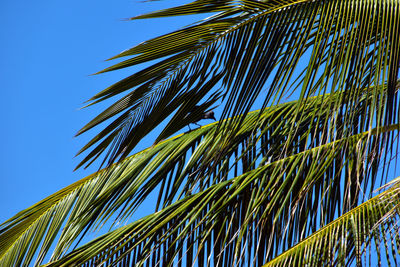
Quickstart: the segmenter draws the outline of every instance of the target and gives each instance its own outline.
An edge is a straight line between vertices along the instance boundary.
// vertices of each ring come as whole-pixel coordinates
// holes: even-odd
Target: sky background
[[[0,0],[0,80],[1,84],[0,113],[2,117],[0,136],[3,144],[0,150],[0,221],[2,222],[62,188],[96,171],[96,167],[72,172],[82,157],[73,158],[79,149],[85,145],[96,131],[74,138],[77,131],[104,109],[109,102],[84,109],[80,109],[89,98],[106,87],[134,72],[133,68],[100,75],[90,75],[117,62],[106,62],[105,60],[145,40],[169,32],[190,22],[179,19],[167,19],[132,21],[123,20],[130,17],[176,4],[178,1],[165,1],[146,3],[129,0],[101,1],[88,0],[84,1],[60,1],[56,0],[24,1]]]

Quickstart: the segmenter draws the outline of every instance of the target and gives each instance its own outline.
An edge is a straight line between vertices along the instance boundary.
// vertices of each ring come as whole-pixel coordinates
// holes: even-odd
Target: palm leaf
[[[354,104],[362,92],[358,89],[380,84],[387,84],[387,93],[384,99],[380,98],[383,92],[374,87],[371,109],[365,110],[365,117],[369,117],[367,123],[375,122],[377,127],[398,122],[396,84],[398,78],[400,45],[398,38],[400,19],[398,1],[357,1],[353,0],[339,1],[242,1],[198,1],[185,5],[136,17],[135,19],[210,12],[220,12],[214,16],[175,32],[149,40],[121,53],[116,57],[128,56],[132,57],[107,69],[108,71],[158,59],[158,62],[105,89],[90,100],[95,103],[129,90],[127,94],[81,129],[80,134],[103,122],[121,114],[83,148],[79,153],[92,149],[78,167],[90,162],[106,151],[105,159],[109,163],[126,157],[140,140],[172,114],[174,119],[156,140],[157,143],[183,128],[188,123],[184,119],[194,106],[204,101],[211,103],[217,102],[222,94],[221,105],[223,109],[221,119],[247,113],[258,97],[264,102],[263,107],[281,102],[284,96],[300,88],[300,102],[295,114],[299,117],[302,109],[301,100],[309,96],[330,92],[351,91],[346,97]],[[220,126],[229,140],[228,132],[237,131],[244,119],[239,115],[236,120],[230,120]],[[341,107],[343,114],[355,109],[351,106],[342,106],[344,98],[330,104],[332,110]],[[340,132],[336,138],[342,138],[352,133]],[[353,114],[349,113],[344,121],[352,121]],[[272,85],[268,88],[264,85],[268,82]],[[305,60],[308,64],[299,66]]]
[[[399,124],[397,83],[400,58],[399,26],[400,22],[399,1],[345,0],[245,1],[197,1],[185,5],[131,18],[135,19],[204,13],[216,13],[210,17],[177,31],[150,40],[125,51],[113,58],[131,57],[104,70],[105,72],[151,62],[151,65],[112,85],[90,99],[89,106],[120,94],[126,94],[81,129],[81,134],[106,121],[114,119],[80,151],[88,153],[78,167],[89,164],[102,156],[109,167],[62,190],[15,216],[0,226],[0,266],[27,265],[36,257],[35,264],[40,265],[59,233],[59,238],[51,260],[55,264],[95,264],[105,261],[111,264],[135,262],[139,264],[176,263],[182,258],[188,263],[195,261],[200,265],[210,262],[227,266],[255,263],[261,265],[297,244],[344,213],[349,212],[368,197],[388,169],[379,170],[396,152],[392,145]],[[64,256],[79,237],[111,220],[117,221],[129,219],[136,209],[157,187],[161,188],[156,206],[157,212],[131,224],[111,232]],[[164,141],[168,137],[183,129],[192,120],[188,115],[195,105],[200,105],[203,111],[219,104],[222,108],[221,121]],[[373,239],[364,238],[356,219],[352,218],[352,231],[345,248],[338,246],[339,251],[349,251],[349,257],[360,259],[362,245],[385,236],[383,230],[374,232]],[[167,119],[166,126],[155,140],[155,145],[126,159],[140,140]],[[385,218],[373,212],[374,220],[387,227],[396,221],[397,211],[393,207]],[[291,93],[299,93],[299,101],[279,105]],[[258,99],[263,102],[259,111],[249,112]],[[345,234],[343,228],[335,227],[332,233]],[[322,256],[340,263],[344,259]],[[330,239],[329,245],[334,248],[334,239]],[[314,252],[310,246],[305,251]],[[126,158],[117,164],[111,163]]]
[[[188,196],[166,207],[160,211],[143,218],[129,225],[111,232],[77,249],[49,266],[54,266],[75,264],[84,266],[105,263],[109,266],[120,264],[140,266],[148,264],[155,266],[159,264],[171,266],[183,261],[189,264],[195,261],[201,266],[207,264],[220,264],[224,266],[234,266],[246,263],[259,265],[282,250],[282,240],[294,230],[290,218],[308,217],[312,218],[317,214],[303,215],[309,204],[306,200],[315,195],[315,191],[309,190],[313,185],[324,184],[326,174],[332,170],[330,162],[336,158],[335,152],[352,144],[352,151],[360,141],[365,140],[369,133],[363,133],[319,147],[261,166],[242,175],[213,185],[202,191]],[[374,207],[375,213],[371,218],[377,223],[395,206],[400,204],[400,200],[397,187],[396,195],[391,191],[372,199],[361,207]],[[324,158],[326,163],[307,172],[304,163]],[[348,236],[347,241],[358,242],[357,251],[365,240],[360,237]],[[296,169],[300,174],[286,176],[291,169]],[[285,210],[287,200],[293,203],[291,209]],[[351,216],[344,215],[354,220],[354,211],[350,211]],[[323,204],[323,198],[314,200]],[[364,229],[355,222],[357,229]],[[337,236],[334,242],[342,242]],[[268,250],[275,250],[269,256]],[[298,185],[300,190],[293,191]],[[324,257],[328,262],[330,257]],[[279,173],[275,167],[279,166]],[[332,188],[331,183],[327,189]],[[337,221],[327,226],[328,228]],[[393,126],[393,130],[399,126]],[[393,215],[398,216],[397,212]]]
[[[317,146],[330,140],[318,135],[321,130],[330,118],[332,114],[329,109],[323,109],[319,115],[320,120],[316,125],[311,122],[313,111],[319,110],[333,100],[329,97],[320,97],[310,100],[305,111],[311,115],[302,117],[292,144],[286,148],[286,140],[291,132],[287,124],[293,120],[292,114],[296,110],[297,102],[293,102],[265,110],[262,114],[258,112],[252,113],[246,118],[241,130],[226,143],[221,146],[223,142],[220,135],[216,136],[215,131],[218,126],[214,124],[184,135],[177,140],[167,143],[159,149],[153,149],[141,155],[140,161],[133,166],[129,164],[125,164],[115,169],[110,169],[108,174],[103,179],[108,181],[90,209],[79,215],[79,225],[72,224],[70,233],[63,236],[69,245],[88,225],[99,224],[107,220],[115,213],[119,211],[121,219],[127,219],[154,190],[160,190],[156,207],[170,205],[177,197],[179,199],[198,190],[203,190],[209,186],[225,180],[231,171],[237,174],[239,170],[246,172],[272,159],[278,159],[284,157],[284,153],[289,155],[303,151],[307,147]],[[344,199],[346,209],[350,208],[359,191],[352,185],[353,199]],[[327,205],[325,209],[328,215],[325,220],[330,221],[338,206]],[[339,176],[342,167],[336,167],[334,171],[329,173],[329,177]],[[366,154],[377,153],[378,146],[374,145],[368,148]],[[379,161],[379,155],[375,155],[369,164],[375,166]],[[207,152],[213,155],[218,154],[218,161],[204,156]],[[365,105],[369,105],[370,101],[365,97],[358,100]],[[335,165],[340,166],[345,164],[339,156]],[[305,143],[311,137],[315,138],[312,144]],[[340,190],[336,190],[334,198],[339,198]],[[373,170],[371,177],[375,176],[377,170]],[[363,120],[363,115],[361,111],[359,120]],[[363,178],[359,178],[359,183],[363,183]],[[337,179],[335,183],[341,183]],[[193,153],[188,154],[191,149]]]
[[[92,187],[99,188],[95,181],[96,175],[91,175],[65,188],[45,199],[33,206],[19,213],[12,218],[0,225],[0,265],[7,266],[17,266],[28,265],[40,247],[40,250],[36,260],[36,264],[40,264],[43,260],[50,247],[53,243],[63,224],[68,216],[70,211],[76,203],[76,199],[79,199],[85,191],[95,191]]]
[[[400,190],[398,181],[393,187],[387,190],[353,209],[319,230],[296,245],[263,266],[306,266],[348,265],[356,258],[358,266],[362,264],[362,254],[367,253],[371,253],[371,249],[367,250],[369,246],[374,246],[378,258],[381,258],[382,249],[385,248],[388,262],[393,261],[396,267],[398,264],[396,260],[399,253],[399,229],[398,222],[399,220]]]
[[[285,140],[291,132],[287,122],[293,120],[292,115],[298,106],[296,101],[271,108],[250,113],[244,121],[243,126],[230,143],[225,143],[225,150],[219,150],[220,146],[214,146],[218,124],[210,125],[161,143],[131,157],[117,165],[113,165],[110,169],[88,177],[55,194],[29,209],[17,215],[1,226],[0,237],[5,241],[1,248],[1,261],[6,264],[16,262],[27,263],[32,259],[23,257],[28,254],[34,255],[45,233],[47,242],[41,249],[41,256],[36,262],[41,262],[61,225],[66,222],[53,255],[54,259],[59,258],[83,232],[93,225],[105,222],[115,214],[120,211],[120,219],[126,219],[157,186],[161,185],[157,206],[167,207],[175,198],[181,199],[197,191],[207,190],[208,187],[227,180],[229,173],[238,175],[238,171],[249,172],[269,161],[287,158],[293,163],[293,158],[283,156]],[[319,147],[329,141],[313,131],[320,131],[332,115],[332,111],[323,108],[335,98],[341,98],[342,94],[309,99],[304,112],[310,116],[302,116],[293,144],[286,148],[286,153],[302,155],[305,148],[305,141],[311,136],[317,137],[309,147]],[[207,148],[213,154],[219,151],[220,162],[209,162],[217,172],[210,172],[205,169],[200,172],[192,172],[206,162],[203,156]],[[343,169],[353,167],[339,158],[340,153],[348,154],[344,145],[342,150],[338,149],[336,156],[329,156],[333,160],[338,159],[337,167],[344,165]],[[329,222],[334,213],[342,207],[328,204],[324,207],[328,215],[323,220]],[[282,166],[270,165],[275,167],[270,170],[271,174],[281,172],[292,176],[298,169],[285,167],[286,172],[282,172]],[[326,169],[326,176],[340,178],[341,167],[334,170]],[[320,110],[318,127],[310,121],[315,110]],[[367,106],[371,103],[369,95],[365,94],[359,101]],[[313,172],[318,173],[321,165],[308,168]],[[377,152],[375,147],[369,147],[365,153]],[[285,242],[290,245],[295,238],[291,235]],[[353,199],[344,200],[350,208]],[[20,244],[29,244],[33,242],[31,246],[25,245],[24,249],[20,249]],[[258,133],[254,132],[254,125],[257,125]],[[321,168],[331,168],[328,163]],[[360,120],[364,119],[362,111],[360,113]],[[48,230],[41,227],[49,224]],[[377,164],[379,157],[371,163]],[[315,189],[309,189],[311,193]],[[314,208],[313,212],[319,212]],[[311,227],[315,227],[315,221]],[[187,153],[193,151],[192,155]],[[175,181],[171,179],[175,176]]]

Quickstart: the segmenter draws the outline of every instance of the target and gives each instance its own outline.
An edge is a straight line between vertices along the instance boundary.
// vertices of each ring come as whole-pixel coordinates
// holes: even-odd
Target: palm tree
[[[93,266],[102,265],[185,266],[190,264],[224,266],[308,266],[397,263],[399,252],[400,180],[395,178],[396,171],[391,168],[397,157],[399,123],[400,15],[400,1],[396,0],[239,0],[198,0],[191,3],[134,17],[139,19],[207,13],[211,16],[171,33],[149,40],[124,51],[112,59],[129,57],[101,72],[106,72],[149,62],[149,66],[107,88],[93,97],[90,104],[94,104],[118,95],[123,96],[79,131],[83,133],[106,121],[110,122],[78,153],[88,152],[78,167],[89,165],[99,158],[105,168],[63,189],[13,217],[0,226],[0,266],[42,265],[46,260],[48,266]],[[154,213],[135,221],[129,220],[140,205],[155,191],[157,195]],[[188,124],[196,121],[216,106],[220,121],[182,133]],[[88,232],[111,223],[115,228],[84,245],[78,243]],[[142,138],[151,138],[150,131],[161,128],[151,147],[130,155]],[[51,250],[51,259],[45,259]]]

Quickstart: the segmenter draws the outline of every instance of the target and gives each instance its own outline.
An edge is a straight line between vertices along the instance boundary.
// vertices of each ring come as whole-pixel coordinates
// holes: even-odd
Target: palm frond
[[[376,257],[381,258],[382,250],[385,250],[387,261],[398,265],[397,259],[400,247],[398,241],[400,238],[399,234],[400,198],[400,187],[398,182],[393,187],[356,207],[316,232],[263,266],[338,266],[336,265],[348,266],[355,258],[358,265],[362,266],[363,254],[372,253],[368,246],[374,246],[374,252],[378,254]],[[366,261],[367,255],[365,255],[364,261]]]
[[[156,207],[165,207],[173,202],[176,198],[180,199],[233,177],[252,170],[269,162],[278,160],[314,147],[318,147],[331,141],[322,135],[320,131],[332,115],[332,110],[323,108],[336,98],[342,98],[343,93],[316,97],[308,100],[304,111],[309,116],[302,116],[292,145],[285,147],[287,138],[291,133],[291,128],[287,126],[294,119],[292,115],[298,106],[296,101],[251,113],[245,118],[242,129],[227,143],[222,151],[215,141],[223,137],[214,135],[218,127],[217,123],[209,125],[160,143],[137,154],[120,163],[78,182],[48,198],[29,209],[17,215],[1,226],[0,237],[4,242],[1,249],[1,260],[6,263],[13,261],[30,262],[30,258],[23,259],[26,254],[34,254],[46,232],[46,228],[39,228],[44,225],[48,225],[48,233],[53,239],[46,237],[48,244],[52,243],[57,232],[63,223],[65,224],[53,255],[54,259],[60,257],[83,232],[96,225],[100,225],[119,213],[119,220],[127,219],[151,192],[161,185]],[[328,216],[323,219],[328,223],[335,212],[342,209],[339,204],[325,207]],[[370,103],[371,96],[365,95],[359,101],[362,107],[367,108]],[[204,158],[207,150],[212,154],[219,154],[220,161]],[[336,167],[334,172],[330,171],[325,175],[332,177],[338,176],[342,167]],[[319,110],[319,122],[312,121],[315,110]],[[50,247],[46,244],[42,249],[41,255],[45,255]],[[376,153],[376,147],[371,146],[366,153]],[[297,169],[287,169],[287,175],[293,175]],[[29,244],[35,243],[21,250],[18,244]],[[279,166],[270,173],[279,173],[283,167]],[[345,162],[338,159],[337,166],[346,166]],[[352,199],[346,199],[346,206],[351,207]],[[317,171],[320,166],[309,166],[310,170]],[[380,158],[376,155],[373,164],[378,164]],[[358,134],[360,129],[354,127],[353,134]],[[359,120],[363,120],[363,113],[359,112]],[[315,139],[312,143],[307,143],[311,136]],[[347,155],[345,149],[337,152]],[[288,238],[288,243],[293,243],[292,238]],[[338,198],[340,190],[334,192]],[[42,256],[37,262],[41,263]],[[358,181],[362,183],[362,178]]]
[[[155,266],[160,264],[170,266],[185,262],[189,264],[196,262],[200,266],[211,264],[226,266],[239,266],[243,263],[260,265],[283,250],[288,236],[294,239],[293,232],[309,233],[305,228],[317,214],[309,214],[309,206],[323,204],[325,196],[331,201],[331,196],[326,196],[324,191],[334,189],[334,182],[330,183],[321,193],[320,199],[311,188],[324,185],[327,181],[326,177],[332,169],[332,164],[341,148],[347,147],[348,150],[359,149],[359,143],[367,140],[370,133],[364,133],[305,151],[268,164],[264,164],[239,176],[217,183],[200,192],[187,196],[157,212],[107,234],[73,251],[58,261],[53,262],[48,266],[54,266],[75,264],[85,266],[96,266],[102,263],[112,266],[122,264],[140,266],[148,264]],[[376,207],[376,200],[382,200],[381,195],[369,202],[368,207],[372,206],[378,210],[372,217],[376,223],[386,215],[382,206]],[[398,188],[395,194],[387,193],[384,203],[391,197],[391,206],[385,207],[387,212],[400,203]],[[365,241],[357,236],[347,236],[348,240],[361,243]],[[316,168],[308,168],[307,162],[317,162],[324,162]],[[288,200],[291,204],[291,208],[286,208]],[[399,128],[395,125],[388,130]],[[340,242],[339,237],[333,240]],[[298,226],[294,226],[294,219]],[[357,152],[354,157],[358,157]]]
[[[141,139],[173,113],[175,118],[155,141],[159,142],[186,126],[185,117],[194,106],[204,101],[210,104],[218,101],[222,95],[221,104],[224,108],[220,120],[242,114],[247,114],[259,96],[264,103],[263,107],[281,102],[284,96],[299,88],[300,100],[295,115],[300,116],[302,108],[301,101],[309,96],[332,92],[348,91],[349,102],[356,103],[362,92],[358,89],[383,84],[387,85],[387,94],[382,98],[384,92],[377,87],[369,93],[373,94],[372,107],[365,111],[366,123],[375,125],[365,125],[368,129],[398,122],[396,83],[400,64],[400,43],[398,39],[400,20],[398,1],[358,1],[353,0],[319,1],[308,0],[288,1],[240,1],[198,1],[178,7],[137,17],[144,18],[211,12],[220,12],[214,16],[178,31],[147,41],[118,55],[132,57],[105,70],[108,71],[158,59],[158,62],[126,78],[102,91],[91,99],[93,104],[131,89],[131,91],[81,129],[80,134],[115,116],[119,116],[85,146],[79,153],[92,149],[78,167],[90,163],[109,149],[104,158],[110,163],[126,157]],[[229,140],[229,132],[233,134],[243,122],[243,117],[237,116],[237,120],[228,121],[220,126]],[[341,106],[347,99],[339,99],[329,105],[331,109],[341,108],[336,114],[354,111],[354,106]],[[337,138],[341,138],[352,134],[338,131]],[[343,121],[350,123],[354,114],[350,113]],[[298,64],[304,60],[308,61],[305,67]],[[267,89],[266,82],[272,84]],[[332,124],[337,120],[332,117]]]
[[[226,11],[230,11],[234,8],[239,8],[239,7],[236,1],[226,0],[217,1],[207,0],[198,0],[193,2],[176,7],[166,9],[142,15],[137,16],[130,18],[131,20],[136,19],[143,19],[154,18],[175,16],[184,15],[188,15],[205,13],[209,13]],[[258,5],[263,5],[263,3],[258,3]]]
[[[253,112],[245,119],[240,131],[226,143],[221,134],[216,135],[218,124],[213,124],[182,136],[177,140],[167,143],[158,150],[158,146],[142,155],[141,161],[135,161],[135,165],[128,164],[121,168],[111,168],[104,179],[108,181],[91,208],[80,214],[79,224],[69,226],[74,230],[63,236],[69,245],[88,225],[100,224],[119,211],[121,219],[127,219],[154,190],[159,190],[157,203],[156,207],[165,207],[175,200],[198,191],[225,180],[234,174],[244,173],[270,161],[286,157],[334,140],[324,135],[322,130],[332,116],[332,110],[323,108],[337,98],[341,98],[342,94],[317,97],[308,101],[303,114],[310,114],[299,119],[295,135],[291,132],[290,122],[294,120],[293,115],[297,107],[297,102],[292,102],[267,109],[263,112]],[[340,189],[335,189],[333,197],[339,204],[330,206],[326,202],[324,220],[329,222],[337,210],[347,210],[351,208],[357,198],[360,188],[353,185],[342,190],[351,190],[352,196],[343,200],[342,207],[340,207]],[[381,147],[377,145],[381,137],[370,143],[360,155],[370,155],[368,164],[375,167],[379,164]],[[340,184],[340,174],[345,163],[339,155],[334,165],[335,169],[327,174],[336,184]],[[363,191],[367,191],[368,177],[372,177],[373,181],[377,170],[368,170],[358,166],[366,172],[370,172],[370,176],[363,173],[359,174],[358,183],[364,185]],[[359,99],[360,109],[358,120],[364,120],[362,110],[371,104],[370,99],[366,94]],[[313,121],[315,110],[319,110],[319,120]],[[360,128],[354,126],[351,131],[355,134],[359,133]],[[293,135],[293,141],[288,147],[287,137]],[[318,164],[309,165],[310,170],[319,168]],[[350,157],[345,150],[341,152],[346,158]],[[356,160],[356,164],[361,164],[362,158]],[[206,157],[208,153],[219,157]],[[288,175],[292,175],[295,170],[291,171]],[[343,127],[336,130],[343,131]],[[374,181],[369,188],[373,188]]]
[[[40,265],[54,241],[74,205],[76,206],[76,200],[82,197],[85,191],[95,193],[101,186],[96,181],[96,175],[91,175],[65,188],[16,215],[0,225],[0,265],[5,266],[27,266],[32,260],[34,255],[38,252],[34,265]]]
[[[214,12],[212,16],[179,30],[144,42],[112,58],[130,57],[101,72],[106,72],[147,63],[151,65],[112,85],[90,99],[91,105],[121,94],[126,94],[80,130],[81,134],[106,121],[114,119],[78,153],[89,152],[78,167],[90,164],[102,155],[109,167],[56,193],[0,225],[0,266],[27,265],[35,259],[35,265],[40,265],[59,235],[51,260],[51,265],[96,265],[104,261],[111,265],[124,264],[170,265],[197,262],[199,266],[211,263],[224,266],[263,264],[284,252],[287,257],[298,256],[295,251],[306,251],[313,263],[340,262],[356,259],[359,263],[363,249],[385,236],[385,229],[395,225],[398,214],[398,195],[393,193],[393,206],[373,198],[378,209],[371,211],[371,201],[354,210],[360,202],[370,197],[388,168],[379,171],[381,166],[389,163],[394,150],[392,144],[399,129],[398,95],[400,59],[400,1],[344,0],[251,1],[199,1],[131,18],[136,19]],[[70,251],[71,246],[88,231],[102,226],[110,220],[116,222],[127,220],[151,193],[159,189],[157,212],[105,235],[77,249]],[[195,118],[188,115],[195,105],[203,111],[221,104],[222,112],[220,121],[170,139],[165,140],[188,125]],[[165,120],[169,120],[152,147],[126,158],[139,141]],[[317,238],[326,232],[331,238],[326,243],[337,251],[335,255],[314,254],[324,242]],[[299,94],[299,101],[280,104],[291,94]],[[308,236],[313,246],[300,242]],[[395,248],[384,240],[386,251]],[[258,111],[249,112],[261,100]],[[329,224],[343,214],[342,220]],[[367,213],[372,217],[363,220]],[[343,251],[349,258],[341,257]]]

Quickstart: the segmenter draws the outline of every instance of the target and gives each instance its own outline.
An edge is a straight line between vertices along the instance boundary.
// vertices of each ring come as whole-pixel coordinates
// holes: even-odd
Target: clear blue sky
[[[190,22],[174,19],[146,20],[130,22],[123,19],[179,3],[175,1],[166,1],[147,3],[129,0],[103,1],[85,0],[59,1],[55,0],[29,1],[1,0],[0,5],[0,66],[1,98],[0,111],[3,119],[0,134],[2,145],[0,152],[1,175],[0,200],[0,223],[24,209],[62,188],[94,172],[95,168],[73,172],[74,168],[82,158],[74,158],[77,151],[93,136],[94,132],[75,138],[73,137],[79,129],[106,106],[98,105],[88,109],[80,110],[84,102],[97,92],[133,72],[132,69],[94,76],[89,75],[112,65],[104,60],[140,42],[175,29]]]

